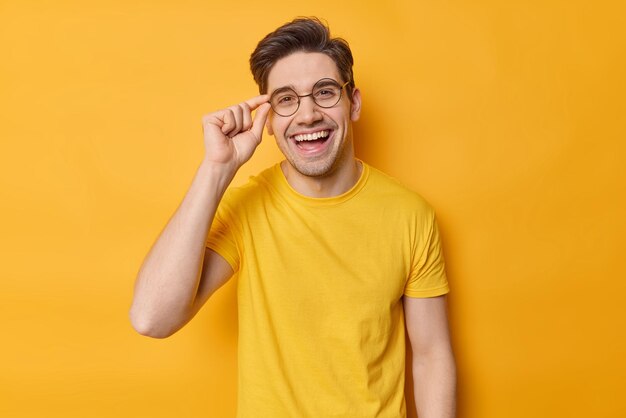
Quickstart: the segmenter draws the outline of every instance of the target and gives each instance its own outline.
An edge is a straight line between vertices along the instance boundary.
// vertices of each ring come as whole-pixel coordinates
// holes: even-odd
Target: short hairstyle
[[[273,66],[278,60],[296,52],[315,52],[322,53],[330,57],[335,63],[344,82],[348,82],[347,90],[350,97],[354,88],[353,63],[353,58],[348,42],[341,38],[332,38],[328,26],[314,16],[304,18],[297,18],[290,22],[283,25],[263,38],[258,44],[250,58],[250,68],[255,81],[258,85],[261,94],[267,93],[267,84],[268,76]]]

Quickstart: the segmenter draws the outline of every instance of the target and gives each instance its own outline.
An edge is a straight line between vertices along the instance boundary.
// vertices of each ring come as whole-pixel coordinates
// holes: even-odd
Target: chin
[[[335,170],[334,165],[326,162],[314,163],[303,164],[295,163],[290,163],[295,170],[301,174],[308,177],[326,177],[331,175]]]
[[[345,161],[345,155],[340,153],[333,155],[329,155],[324,158],[320,158],[319,160],[305,161],[295,159],[290,156],[286,156],[287,160],[292,167],[300,174],[308,177],[321,178],[332,176]]]

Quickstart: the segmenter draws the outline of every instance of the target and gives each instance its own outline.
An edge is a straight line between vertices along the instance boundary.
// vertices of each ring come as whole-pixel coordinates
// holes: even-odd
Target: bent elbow
[[[161,322],[138,314],[131,309],[129,315],[131,324],[135,331],[141,335],[157,339],[164,339],[174,334],[177,331],[166,326]]]

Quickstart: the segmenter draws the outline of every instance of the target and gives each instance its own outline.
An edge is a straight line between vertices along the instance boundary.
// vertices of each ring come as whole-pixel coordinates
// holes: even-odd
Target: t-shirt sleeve
[[[219,205],[210,230],[206,240],[206,246],[220,255],[229,263],[234,272],[239,271],[240,252],[237,243],[237,229],[238,231],[236,215],[232,209],[232,193],[227,191]]]
[[[411,260],[411,268],[404,292],[406,296],[419,298],[440,296],[449,292],[449,287],[445,270],[445,266],[439,232],[434,212],[431,212],[423,223],[418,223],[420,230],[415,232],[415,240],[413,252]]]

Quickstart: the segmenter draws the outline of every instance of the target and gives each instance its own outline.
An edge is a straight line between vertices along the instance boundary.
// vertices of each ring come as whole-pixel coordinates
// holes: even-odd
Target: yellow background
[[[246,61],[259,38],[299,14],[325,17],[335,34],[349,39],[356,60],[355,79],[363,94],[363,115],[356,127],[357,155],[423,194],[438,211],[451,283],[451,321],[459,371],[459,418],[570,417],[626,417],[625,387],[626,229],[624,104],[626,97],[624,2],[550,1],[321,1],[308,3],[268,1],[0,1],[0,258],[0,417],[234,417],[236,397],[236,310],[233,281],[220,291],[190,325],[168,340],[151,340],[133,333],[127,317],[135,275],[148,249],[184,195],[202,155],[201,115],[257,94]],[[266,137],[259,151],[238,175],[237,182],[280,159],[272,138]]]

